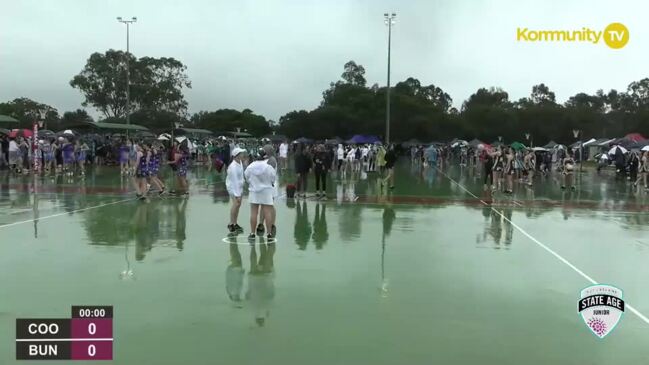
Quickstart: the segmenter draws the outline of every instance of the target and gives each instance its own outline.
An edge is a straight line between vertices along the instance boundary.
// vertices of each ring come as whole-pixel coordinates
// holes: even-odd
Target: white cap
[[[234,157],[236,157],[238,154],[246,152],[246,150],[238,147],[235,147],[231,154]]]

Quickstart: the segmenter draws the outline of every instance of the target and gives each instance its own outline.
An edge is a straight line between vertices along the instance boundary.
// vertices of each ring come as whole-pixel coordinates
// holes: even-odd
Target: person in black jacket
[[[314,169],[315,175],[316,193],[316,197],[325,200],[326,198],[326,178],[327,172],[331,166],[331,154],[326,151],[324,145],[318,145],[315,153],[313,159]],[[321,191],[320,186],[323,186]]]
[[[2,159],[0,162],[0,167],[5,167],[9,165],[8,162],[9,139],[5,136],[0,136],[0,146],[1,150],[0,157]]]
[[[385,158],[385,162],[386,176],[383,181],[384,186],[388,184],[390,189],[394,189],[394,166],[396,162],[397,157],[394,145],[390,145],[386,153]]]
[[[640,163],[640,159],[637,152],[633,150],[630,154],[627,164],[629,171],[629,176],[628,180],[636,182],[638,174],[638,170]]]
[[[295,158],[295,170],[298,176],[296,197],[306,198],[307,181],[307,177],[312,165],[310,156],[304,145],[300,144],[297,149],[297,152]]]

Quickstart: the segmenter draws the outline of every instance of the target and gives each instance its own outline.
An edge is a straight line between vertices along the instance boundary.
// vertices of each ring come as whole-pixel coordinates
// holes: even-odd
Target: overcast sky
[[[532,85],[544,82],[555,92],[560,103],[580,91],[594,93],[598,88],[624,90],[628,84],[649,75],[649,27],[646,20],[649,8],[646,1],[604,1],[582,0],[561,1],[483,0],[188,0],[179,1],[145,0],[20,0],[3,2],[0,18],[0,102],[23,96],[55,106],[61,112],[79,108],[84,97],[68,83],[83,67],[89,55],[96,51],[125,48],[125,27],[114,18],[137,16],[139,21],[131,28],[131,52],[136,56],[173,57],[186,64],[193,88],[184,92],[191,112],[224,108],[249,109],[275,120],[288,111],[318,107],[323,89],[341,76],[343,63],[351,59],[365,66],[368,84],[386,84],[387,29],[383,21],[383,12],[397,11],[397,23],[393,29],[392,70],[393,84],[412,75],[424,84],[435,84],[450,94],[457,106],[480,87],[499,86],[509,92],[511,100],[529,95]],[[522,43],[516,41],[516,28],[571,30],[586,27],[602,31],[610,22],[621,22],[629,28],[630,41],[623,49],[613,50],[603,45],[567,43],[557,44]]]

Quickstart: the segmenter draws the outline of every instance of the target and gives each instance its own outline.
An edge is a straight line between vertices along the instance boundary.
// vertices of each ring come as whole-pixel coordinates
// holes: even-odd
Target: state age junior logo
[[[612,332],[619,322],[624,312],[624,308],[625,304],[622,298],[623,294],[622,290],[610,285],[598,284],[584,288],[581,292],[581,296],[579,302],[579,313],[590,331],[598,337],[603,338]]]

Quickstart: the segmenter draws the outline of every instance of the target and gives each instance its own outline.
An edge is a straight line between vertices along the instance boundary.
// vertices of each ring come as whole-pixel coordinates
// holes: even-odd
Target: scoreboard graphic
[[[16,360],[113,360],[113,306],[71,306],[71,318],[40,318],[16,319]]]

